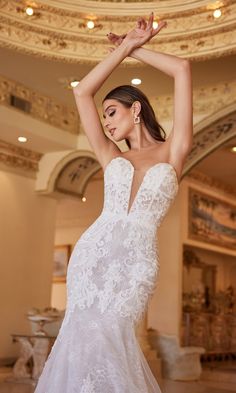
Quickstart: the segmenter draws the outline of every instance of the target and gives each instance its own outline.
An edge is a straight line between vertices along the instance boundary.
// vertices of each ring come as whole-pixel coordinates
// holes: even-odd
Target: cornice
[[[222,2],[222,16],[217,21],[212,17],[212,10],[205,1],[186,2],[168,1],[169,6],[162,1],[158,2],[158,8],[156,2],[135,2],[135,8],[133,2],[122,2],[122,8],[117,0],[112,2],[79,1],[75,2],[63,1],[44,1],[36,2],[37,6],[34,16],[28,17],[24,11],[25,3],[21,1],[8,1],[0,0],[0,45],[20,51],[25,53],[71,63],[81,63],[90,64],[101,60],[108,52],[109,43],[106,38],[107,32],[112,31],[120,34],[132,28],[137,17],[148,13],[153,10],[158,10],[158,19],[165,19],[168,24],[168,29],[166,29],[147,46],[152,49],[165,52],[192,59],[206,59],[236,53],[236,24],[234,15],[236,14],[236,4],[228,1]],[[86,28],[85,21],[90,18],[95,20],[95,27],[92,31]],[[125,65],[138,63],[129,57],[124,63]]]
[[[0,104],[10,107],[10,98],[11,94],[27,100],[31,103],[31,109],[29,115],[35,118],[69,132],[73,134],[79,134],[82,130],[79,131],[80,123],[77,111],[72,108],[63,105],[51,97],[43,95],[39,92],[17,82],[4,77],[0,75]],[[229,82],[221,82],[215,85],[211,85],[197,88],[194,89],[193,94],[194,115],[210,116],[215,113],[217,113],[224,107],[236,104],[236,79]],[[156,97],[150,97],[150,102],[154,109],[160,122],[164,121],[168,121],[172,118],[173,110],[173,96],[169,95],[163,95]]]
[[[215,85],[211,85],[201,86],[193,89],[193,111],[194,115],[205,115],[210,116],[215,113],[217,113],[225,107],[228,107],[234,104],[236,105],[236,80],[233,80],[229,82],[221,82]],[[156,110],[161,121],[166,120],[170,120],[173,115],[173,95],[163,95],[158,97],[152,98],[150,100],[152,107]]]
[[[207,10],[213,10],[217,7],[223,7],[230,4],[230,0],[222,0],[211,3],[207,0],[185,0],[184,2],[180,0],[161,0],[157,1],[143,0],[82,0],[75,1],[67,0],[60,0],[60,7],[58,8],[58,0],[40,0],[40,5],[46,8],[50,8],[55,9],[56,7],[58,13],[78,15],[76,14],[80,13],[104,15],[119,17],[117,16],[125,16],[148,15],[152,10],[155,14],[162,15],[169,15],[173,18],[179,14],[184,13],[198,13]]]
[[[31,105],[29,113],[25,113],[37,119],[47,123],[56,127],[58,127],[73,134],[79,134],[79,124],[77,111],[73,110],[73,109],[62,104],[51,97],[46,96],[15,81],[6,78],[0,75],[0,104],[10,107],[10,99],[12,94],[18,97],[29,101]]]
[[[236,197],[236,187],[233,187],[222,182],[199,171],[195,169],[193,169],[186,177],[188,178],[186,179],[191,179],[195,180],[205,186],[210,186],[208,187],[214,188],[219,191],[222,191],[232,197]]]
[[[14,169],[21,170],[32,173],[36,173],[38,170],[38,163],[42,156],[40,153],[24,148],[8,143],[4,141],[0,140],[0,163],[5,165]]]

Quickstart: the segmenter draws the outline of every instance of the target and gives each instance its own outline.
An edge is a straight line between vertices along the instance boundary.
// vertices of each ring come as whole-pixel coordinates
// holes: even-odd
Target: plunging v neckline
[[[130,201],[132,190],[133,183],[134,179],[135,168],[131,161],[124,157],[120,156],[115,156],[117,157],[112,158],[108,164],[106,166],[104,170],[104,175],[108,167],[114,160],[119,159],[126,161],[129,164],[132,171],[132,175],[129,190],[129,194],[127,210],[127,216],[129,216],[131,212],[132,211],[138,197],[143,187],[143,185],[147,176],[153,168],[154,168],[161,165],[167,165],[171,168],[174,173],[177,187],[179,186],[179,184],[177,174],[175,169],[172,164],[171,164],[167,162],[162,162],[156,163],[148,168],[145,172],[141,182],[135,194],[132,202],[130,206]]]

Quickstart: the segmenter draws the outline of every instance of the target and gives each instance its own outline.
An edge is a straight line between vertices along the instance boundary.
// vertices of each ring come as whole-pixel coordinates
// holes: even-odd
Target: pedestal
[[[41,374],[46,360],[50,350],[50,345],[55,341],[55,337],[47,336],[28,335],[24,335],[12,334],[13,342],[18,342],[20,346],[19,356],[13,368],[13,376],[5,380],[7,381],[22,382],[27,383],[25,382],[31,383],[37,380]]]

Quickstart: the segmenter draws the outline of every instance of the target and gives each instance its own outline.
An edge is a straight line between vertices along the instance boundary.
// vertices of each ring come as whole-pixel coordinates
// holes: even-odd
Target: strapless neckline
[[[175,169],[172,164],[171,164],[167,162],[160,162],[156,163],[148,168],[145,172],[142,180],[138,188],[133,199],[132,203],[130,205],[130,200],[133,181],[135,168],[131,161],[124,157],[120,156],[115,156],[117,157],[112,158],[108,164],[106,166],[104,170],[104,177],[105,175],[107,170],[110,166],[116,160],[122,160],[128,164],[132,171],[129,200],[127,213],[127,217],[131,213],[141,191],[144,183],[149,174],[156,168],[160,166],[168,166],[170,169],[174,174],[175,181],[177,189],[179,188],[179,184],[177,174]]]
[[[150,170],[155,167],[161,165],[165,165],[169,166],[174,173],[177,185],[178,186],[179,186],[179,182],[177,174],[175,169],[173,165],[167,162],[159,162],[157,163],[156,163],[151,166],[146,170],[145,174]],[[126,161],[133,169],[133,170],[137,170],[134,166],[131,161],[124,157],[120,156],[115,156],[117,157],[112,158],[109,162],[104,169],[104,175],[107,169],[114,160],[119,159]]]

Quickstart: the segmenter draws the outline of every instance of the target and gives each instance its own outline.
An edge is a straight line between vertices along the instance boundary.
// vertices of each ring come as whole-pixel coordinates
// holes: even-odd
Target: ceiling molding
[[[181,0],[158,0],[158,5],[156,0],[107,0],[77,0],[73,1],[69,0],[60,0],[60,8],[64,11],[78,13],[78,8],[80,12],[91,13],[95,11],[100,14],[105,15],[113,14],[118,16],[122,13],[125,15],[129,14],[134,15],[140,15],[141,11],[145,14],[147,14],[152,11],[158,12],[162,14],[177,12],[191,11],[204,8],[212,8],[209,4],[209,0],[185,0],[184,2]],[[48,7],[58,7],[58,0],[41,0],[40,3]],[[216,3],[220,5],[228,4],[230,1],[216,1],[213,5]],[[121,2],[122,4],[122,10],[121,7]]]
[[[193,111],[194,115],[206,115],[209,120],[203,124],[203,121],[198,124],[194,125],[195,132],[202,130],[204,126],[214,121],[215,120],[211,117],[215,114],[217,120],[219,117],[219,112],[226,111],[226,113],[222,113],[222,117],[229,113],[229,109],[232,105],[232,110],[235,110],[236,104],[236,79],[229,82],[220,82],[214,85],[208,85],[196,87],[193,90]],[[156,112],[156,107],[157,109],[158,116],[162,121],[172,119],[173,113],[173,95],[163,95],[161,96],[151,97],[150,102]]]
[[[76,135],[79,134],[79,120],[77,111],[58,102],[54,98],[46,96],[17,82],[4,77],[0,75],[0,101],[1,105],[11,108],[10,101],[11,93],[30,102],[31,108],[28,115]],[[207,115],[207,117],[199,123],[194,126],[196,133],[214,122],[220,117],[222,117],[235,110],[236,100],[235,102],[236,92],[236,80],[229,82],[221,82],[215,85],[201,86],[193,90],[194,115]],[[173,110],[173,96],[169,95],[158,96],[150,99],[151,105],[158,114],[158,118],[162,121],[171,119]]]
[[[77,111],[71,107],[63,105],[52,97],[43,95],[37,91],[17,82],[0,75],[0,104],[11,108],[10,102],[11,94],[30,102],[31,107],[28,115],[58,128],[76,135],[83,132]],[[202,129],[215,120],[212,116],[219,118],[219,112],[223,109],[227,113],[222,113],[222,117],[229,112],[228,108],[232,105],[232,111],[235,107],[236,103],[236,79],[229,82],[221,82],[215,85],[202,86],[198,87],[193,90],[193,103],[194,115],[207,115],[207,119],[194,126],[196,132]],[[172,118],[173,112],[173,95],[161,95],[163,96],[150,97],[150,102],[155,111],[160,122],[164,121],[168,121]]]
[[[19,83],[19,82],[8,79],[0,75],[0,104],[8,107],[12,108],[11,103],[11,96],[13,95],[17,97],[25,100],[30,103],[30,107],[29,112],[25,113],[25,114],[59,128],[65,131],[69,132],[73,134],[79,134],[79,122],[78,115],[77,111],[60,103],[60,102],[51,97],[46,96],[39,93],[39,92],[29,88],[26,86]]]
[[[223,191],[223,192],[227,194],[231,197],[233,196],[236,197],[236,187],[233,187],[229,185],[227,185],[221,181],[218,180],[201,172],[201,171],[194,169],[187,175],[187,179],[195,180],[203,186],[208,186],[217,190]]]
[[[42,156],[40,153],[18,146],[8,143],[4,141],[0,140],[0,163],[7,167],[10,167],[11,169],[15,169],[18,174],[19,170],[24,171],[21,173],[29,172],[35,176],[35,175],[38,170],[39,162]]]
[[[191,59],[208,59],[236,53],[236,24],[235,20],[236,8],[236,2],[222,1],[222,16],[218,19],[214,19],[208,3],[204,0],[181,2],[177,0],[159,1],[158,6],[153,2],[134,2],[122,2],[122,8],[119,1],[104,2],[100,1],[44,1],[36,2],[35,14],[30,18],[24,11],[25,1],[10,1],[0,0],[0,45],[29,54],[50,59],[54,59],[70,63],[91,64],[98,62],[107,54],[110,44],[105,36],[110,30],[120,34],[132,29],[138,16],[148,15],[152,11],[157,11],[158,19],[165,19],[168,24],[168,28],[164,30],[146,46],[151,49]],[[95,27],[92,31],[86,28],[86,22],[90,17],[95,23]],[[123,65],[138,64],[135,60],[128,58]]]

